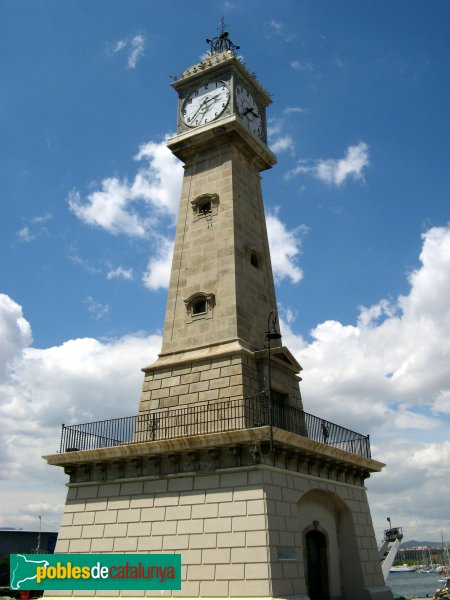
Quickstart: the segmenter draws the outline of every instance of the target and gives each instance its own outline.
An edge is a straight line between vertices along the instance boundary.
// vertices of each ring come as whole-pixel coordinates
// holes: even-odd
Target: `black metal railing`
[[[370,458],[370,438],[320,418],[294,407],[276,404],[272,404],[272,415],[270,415],[268,399],[264,394],[257,396],[211,403],[205,403],[179,408],[170,408],[143,413],[133,416],[69,426],[63,424],[61,437],[60,452],[96,449],[143,442],[164,440],[203,434],[246,429],[268,425],[362,456]]]

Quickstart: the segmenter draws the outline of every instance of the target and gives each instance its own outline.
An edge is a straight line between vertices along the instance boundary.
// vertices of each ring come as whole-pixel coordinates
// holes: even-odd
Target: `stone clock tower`
[[[384,584],[363,480],[384,466],[371,458],[369,438],[304,412],[299,387],[301,367],[283,343],[277,327],[275,295],[259,174],[277,162],[267,145],[266,110],[271,97],[238,58],[226,31],[212,42],[209,57],[186,70],[172,85],[178,95],[177,134],[167,142],[170,150],[185,163],[161,353],[156,361],[143,369],[145,376],[137,417],[63,427],[60,453],[45,457],[50,464],[63,466],[71,479],[56,551],[74,553],[182,553],[182,587],[180,591],[140,592],[140,597],[177,596],[187,598],[290,598],[294,600],[389,600],[393,596]],[[107,596],[136,596],[131,592],[108,591]],[[68,594],[86,596],[86,591]]]
[[[269,378],[266,346],[268,329],[274,324],[269,315],[277,309],[261,189],[260,172],[273,166],[277,160],[267,146],[266,107],[271,101],[268,93],[235,55],[226,36],[219,51],[213,47],[210,57],[185,71],[173,84],[178,96],[177,135],[168,141],[168,146],[185,165],[163,337],[162,351],[156,363],[147,368],[140,408],[141,412],[175,406],[252,396],[268,391],[269,382],[280,402],[301,408],[298,373],[301,368],[288,350],[280,347],[279,338],[272,341],[271,371]],[[173,386],[159,387],[162,373],[172,378]],[[191,371],[178,377],[180,367]]]

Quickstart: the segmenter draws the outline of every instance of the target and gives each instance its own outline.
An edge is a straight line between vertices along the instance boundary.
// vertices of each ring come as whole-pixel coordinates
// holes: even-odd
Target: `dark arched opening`
[[[308,594],[311,600],[329,600],[329,587],[328,570],[327,549],[326,536],[318,530],[311,530],[306,535],[306,558],[307,580]]]

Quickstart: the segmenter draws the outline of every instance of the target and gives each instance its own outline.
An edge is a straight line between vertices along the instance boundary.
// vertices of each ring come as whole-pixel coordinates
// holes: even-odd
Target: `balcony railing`
[[[163,440],[221,432],[239,430],[269,425],[367,458],[371,457],[369,436],[365,436],[291,406],[272,405],[271,412],[265,395],[233,400],[201,404],[180,408],[171,408],[144,413],[134,416],[68,426],[63,424],[62,429],[60,452],[67,452],[111,447],[120,445]]]

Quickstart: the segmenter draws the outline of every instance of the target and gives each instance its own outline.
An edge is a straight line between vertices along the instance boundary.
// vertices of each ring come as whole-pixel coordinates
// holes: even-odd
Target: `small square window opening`
[[[206,300],[204,299],[200,299],[192,305],[192,315],[196,315],[206,313]]]

